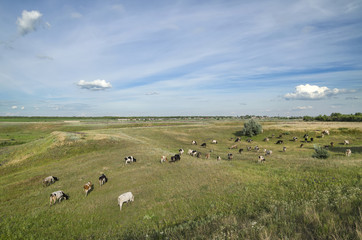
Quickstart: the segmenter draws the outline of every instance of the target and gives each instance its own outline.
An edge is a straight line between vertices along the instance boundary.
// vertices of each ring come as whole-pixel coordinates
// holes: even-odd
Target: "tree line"
[[[362,113],[359,112],[354,114],[349,114],[333,113],[329,116],[325,115],[321,115],[314,117],[308,116],[304,116],[303,119],[305,121],[337,121],[356,122],[362,122]]]

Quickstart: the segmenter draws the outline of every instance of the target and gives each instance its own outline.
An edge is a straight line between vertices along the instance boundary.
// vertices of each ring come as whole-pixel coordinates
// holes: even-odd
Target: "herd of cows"
[[[58,202],[69,199],[69,196],[60,190],[54,192],[50,194],[50,206]],[[125,203],[134,201],[134,197],[131,192],[127,192],[122,194],[118,198],[118,205],[120,206],[120,210],[122,210],[122,205]],[[162,163],[166,162],[173,163],[181,160],[181,155],[185,152],[181,147],[178,154],[172,155],[169,161],[167,156],[162,156],[160,162]],[[200,158],[204,156],[206,160],[210,158],[210,152],[214,151],[211,149],[209,153],[203,154],[196,150],[189,149],[187,153],[188,154],[194,157]],[[266,161],[265,156],[272,155],[272,150],[263,148],[264,155],[258,155],[257,163],[262,163]],[[43,186],[48,186],[54,183],[60,179],[54,176],[47,176],[43,181]],[[83,186],[83,188],[86,197],[88,193],[94,189],[94,184],[90,181]],[[306,133],[303,137],[303,144],[299,144],[301,149],[304,145],[304,143],[311,142],[315,140]],[[125,164],[136,162],[136,158],[132,156],[124,157]],[[100,187],[108,181],[106,175],[102,174],[99,178]],[[260,151],[259,145],[252,148],[252,146],[246,147],[247,151],[251,151],[253,150],[259,153]],[[279,138],[283,138],[283,134],[280,134],[275,144],[282,144],[285,142]],[[270,141],[270,138],[275,138],[274,133],[271,137],[267,137],[263,139],[264,143]],[[351,149],[346,149],[345,155],[349,157],[352,153]],[[227,153],[227,159],[232,161],[233,157],[233,153]],[[324,130],[320,138],[330,134],[328,130]],[[236,143],[240,142],[242,138],[238,137],[234,140],[233,138],[229,139]],[[234,144],[227,149],[237,149],[239,145]],[[323,146],[326,148],[333,147],[335,143],[331,142],[330,144]],[[207,143],[203,142],[200,146],[206,149]],[[193,140],[190,145],[198,145],[197,141]],[[295,142],[299,139],[297,137],[293,137],[291,141]],[[216,144],[219,142],[216,140],[212,140],[210,144]],[[248,143],[252,143],[254,141],[250,138],[246,140]],[[239,148],[238,152],[241,154],[244,150],[243,148]],[[343,144],[348,145],[350,141],[344,140]],[[281,151],[286,152],[287,149],[284,145]],[[215,158],[219,161],[222,159],[220,155]]]

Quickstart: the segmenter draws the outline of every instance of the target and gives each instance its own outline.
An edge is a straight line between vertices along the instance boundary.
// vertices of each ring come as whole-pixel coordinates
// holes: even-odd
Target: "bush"
[[[241,132],[242,135],[251,137],[255,135],[257,135],[263,132],[262,127],[258,122],[253,119],[252,119],[245,123],[244,122],[244,127]]]
[[[329,157],[330,155],[328,151],[326,149],[316,145],[314,145],[314,148],[315,152],[312,156],[312,157],[321,159],[325,159]]]

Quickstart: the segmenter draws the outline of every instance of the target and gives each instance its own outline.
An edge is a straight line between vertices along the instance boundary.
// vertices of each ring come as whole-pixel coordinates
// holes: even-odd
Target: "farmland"
[[[23,122],[18,120],[0,122],[0,239],[52,239],[56,238],[73,239],[362,239],[362,190],[362,123],[282,121],[262,121],[263,133],[252,138],[253,142],[247,144],[245,136],[238,136],[244,121],[235,119],[184,120],[142,121],[133,119],[126,121],[109,120],[49,121]],[[334,147],[329,149],[330,155],[328,159],[312,158],[315,144],[322,146],[329,145],[334,141]],[[70,196],[69,200],[49,206],[49,194],[57,190],[62,190]],[[129,190],[135,195],[135,201],[124,205],[120,213],[116,197]],[[178,163],[160,163],[161,156],[165,155],[170,159],[182,147],[185,151]],[[188,149],[198,150],[204,155],[210,153],[210,159],[192,157],[186,154]],[[82,188],[87,181],[95,182],[95,189],[85,198]],[[47,187],[42,186],[42,180],[49,175],[57,176],[60,180]],[[274,151],[271,156],[265,156],[266,162],[262,164],[256,163],[264,148]],[[103,172],[110,179],[104,186],[99,187],[98,178]],[[125,165],[123,158],[132,154],[138,162]],[[305,133],[314,138],[314,142],[305,142],[301,149],[300,145]],[[237,149],[227,149],[234,144],[235,137],[242,137]],[[261,152],[247,151],[246,146],[260,146]],[[352,156],[346,157],[344,153],[347,148],[352,149]],[[330,130],[330,135],[321,136],[324,129]],[[235,156],[231,161],[226,160],[229,152]],[[274,144],[279,139],[283,139],[284,145]],[[345,139],[350,140],[350,145],[342,145]],[[199,145],[191,145],[191,140],[196,140]],[[297,142],[290,140],[295,136],[299,138]],[[200,146],[203,142],[207,143],[206,149]],[[239,155],[238,148],[244,148],[243,152]],[[219,144],[210,144],[214,138]],[[267,137],[271,138],[269,142],[262,141]],[[221,155],[221,162],[215,159]],[[282,152],[283,145],[288,149]]]

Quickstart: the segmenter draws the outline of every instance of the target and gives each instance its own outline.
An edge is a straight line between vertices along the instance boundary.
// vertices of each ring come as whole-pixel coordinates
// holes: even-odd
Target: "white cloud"
[[[112,87],[110,83],[105,81],[105,80],[98,79],[90,82],[86,82],[85,80],[80,80],[77,84],[80,88],[94,91],[103,90],[107,89]]]
[[[144,95],[159,95],[159,93],[157,92],[149,92]]]
[[[303,100],[314,100],[321,99],[334,95],[347,92],[345,89],[336,89],[338,88],[330,89],[329,88],[324,86],[322,87],[315,85],[305,84],[307,85],[300,85],[296,86],[295,91],[294,93],[288,93],[283,97],[288,100],[292,99]]]
[[[21,110],[24,110],[26,108],[23,106],[22,105]]]
[[[16,23],[17,23],[19,31],[21,35],[25,35],[31,32],[35,31],[40,24],[40,19],[42,15],[39,11],[29,11],[23,10],[21,18],[20,17],[18,18]],[[49,26],[51,25],[49,23],[45,23]]]
[[[313,109],[313,107],[311,106],[299,106],[295,108],[292,109],[295,110],[302,110]]]
[[[83,17],[83,15],[77,12],[72,12],[71,14],[71,18],[78,19]]]
[[[15,106],[10,107],[13,109],[17,109],[19,107]]]

